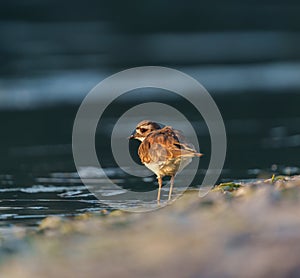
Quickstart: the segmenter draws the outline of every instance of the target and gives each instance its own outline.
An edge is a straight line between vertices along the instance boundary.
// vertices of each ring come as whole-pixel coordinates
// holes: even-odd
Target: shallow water
[[[32,184],[23,185],[14,180],[14,176],[4,176],[1,180],[2,185],[0,190],[1,198],[1,217],[0,215],[1,225],[24,223],[28,225],[36,225],[39,220],[49,215],[59,215],[64,216],[73,215],[84,212],[92,211],[101,208],[97,199],[93,198],[86,188],[81,184],[79,179],[72,179],[67,177],[58,179],[50,176],[46,178],[44,177],[32,177]]]
[[[94,173],[97,169],[86,169],[85,177],[89,179],[89,183],[94,183],[97,187],[97,197],[82,183],[77,172],[56,172],[45,175],[39,175],[27,177],[27,181],[24,183],[19,178],[13,175],[0,175],[0,182],[1,185],[0,190],[1,199],[0,204],[0,228],[15,225],[37,226],[42,219],[48,216],[52,215],[68,217],[77,215],[82,213],[97,212],[119,208],[126,210],[136,206],[141,207],[156,208],[156,200],[145,202],[138,199],[133,199],[123,198],[122,194],[126,193],[128,189],[137,192],[140,190],[147,191],[155,190],[157,187],[157,183],[154,177],[141,178],[123,174],[119,168],[108,168],[106,172],[109,178],[121,187],[113,188],[106,183],[106,179],[99,177],[95,177]],[[267,177],[264,171],[257,169],[249,169],[245,175],[249,178],[235,180],[235,182],[244,182],[249,181],[252,176],[254,181],[257,176]],[[187,188],[181,186],[185,181],[180,179],[175,182],[173,194],[173,198],[180,196]],[[296,167],[281,167],[280,173],[291,174],[300,173],[300,169]],[[228,169],[223,169],[223,177],[220,182],[231,181],[233,172]],[[162,200],[166,200],[168,195],[169,188],[166,179],[162,192]],[[192,190],[198,189],[199,184],[193,184]],[[203,174],[200,170],[198,174],[198,178],[202,178]],[[270,174],[273,169],[269,169]]]
[[[158,187],[154,176],[143,178],[127,174],[119,168],[110,150],[111,132],[119,116],[129,108],[148,98],[137,101],[131,94],[129,98],[113,104],[99,124],[96,135],[96,148],[99,161],[110,177],[120,187],[112,190],[101,177],[95,177],[93,172],[86,171],[87,177],[100,185],[98,199],[88,191],[79,178],[73,161],[71,140],[73,123],[79,105],[66,105],[27,110],[1,110],[0,124],[8,128],[1,139],[0,154],[0,206],[1,214],[0,221],[2,226],[17,224],[36,225],[43,218],[48,215],[72,216],[81,213],[115,208],[116,199],[120,199],[117,207],[127,209],[142,202],[137,199],[123,199],[124,190],[139,191],[153,191]],[[300,136],[300,117],[298,107],[300,95],[291,93],[286,95],[253,93],[251,96],[242,94],[235,95],[234,98],[224,95],[214,96],[224,119],[227,135],[227,157],[219,182],[233,180],[271,177],[272,173],[290,175],[299,174]],[[201,184],[209,163],[210,155],[210,140],[207,128],[202,119],[196,117],[187,104],[177,103],[176,99],[169,98],[167,103],[181,109],[195,129],[201,150],[205,155],[200,161],[198,171],[191,185],[197,187]],[[128,145],[127,138],[131,133],[139,119],[131,118],[119,127],[117,142],[125,142],[134,160],[138,162],[137,152],[138,142],[132,142]],[[185,122],[173,122],[165,115],[161,122],[168,123],[179,129],[185,129]],[[182,182],[177,179],[177,193],[181,192]],[[162,95],[158,99],[156,91],[155,100],[166,102],[166,97]],[[163,193],[166,198],[168,193],[166,185]],[[149,206],[156,204],[153,196],[153,204],[148,202]]]
[[[51,173],[48,175],[30,177],[31,181],[26,184],[22,184],[12,175],[0,175],[0,181],[1,185],[0,192],[1,196],[0,207],[0,226],[4,227],[11,224],[20,224],[30,226],[34,226],[38,224],[40,220],[50,215],[63,216],[74,216],[82,213],[95,212],[99,212],[102,210],[113,210],[116,206],[119,208],[127,209],[133,206],[140,206],[144,205],[156,207],[156,200],[151,201],[146,203],[137,199],[125,199],[120,196],[128,191],[123,187],[113,188],[106,183],[106,179],[93,175],[93,169],[86,169],[89,174],[85,174],[85,177],[89,179],[89,183],[93,183],[97,188],[97,197],[103,198],[103,202],[95,197],[82,182],[77,172],[67,173]],[[138,188],[141,182],[141,178],[124,177],[120,177],[120,169],[109,168],[106,172],[113,182],[120,184],[130,183]],[[149,184],[149,190],[153,190],[157,185],[153,186],[155,182],[155,178],[144,178],[143,182]],[[177,195],[187,188],[174,187],[173,197]],[[168,196],[168,188],[164,187],[162,190],[162,200]]]

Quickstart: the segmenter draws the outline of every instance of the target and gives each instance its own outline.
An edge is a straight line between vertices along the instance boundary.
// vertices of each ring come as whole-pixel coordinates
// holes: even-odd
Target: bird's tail
[[[183,153],[182,149],[181,152],[180,156],[185,157],[201,157],[205,154],[195,152],[185,151]]]

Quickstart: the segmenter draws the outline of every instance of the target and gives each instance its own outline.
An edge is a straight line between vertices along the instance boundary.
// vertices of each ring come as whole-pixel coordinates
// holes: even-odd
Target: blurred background
[[[3,204],[7,209],[2,219],[6,220],[43,217],[47,213],[72,213],[98,208],[99,203],[90,196],[81,195],[84,190],[77,175],[72,156],[71,139],[73,122],[80,103],[90,90],[102,80],[112,74],[129,67],[150,65],[171,67],[189,74],[205,86],[216,102],[224,118],[228,139],[227,159],[220,181],[266,177],[272,174],[299,174],[300,136],[300,2],[295,0],[249,1],[212,1],[208,2],[190,1],[120,1],[41,1],[33,0],[27,1],[13,0],[0,2],[0,120],[2,128],[0,150],[0,180]],[[188,103],[182,106],[190,111],[189,119],[195,125],[202,151],[209,154],[210,150],[209,135],[199,116],[188,109]],[[116,165],[106,151],[111,130],[98,129],[97,149],[105,156],[104,166],[113,169]],[[150,89],[145,100],[162,101],[172,106],[179,102],[171,96],[163,97]],[[144,101],[130,95],[114,104],[123,110]],[[136,181],[115,169],[111,174],[113,178],[122,178],[124,184],[140,184]],[[108,126],[120,116],[112,107],[101,124]],[[202,179],[209,161],[209,155],[201,160],[199,174],[196,178],[195,185]],[[33,207],[32,200],[39,201],[39,205]],[[42,200],[53,200],[45,205]],[[21,207],[20,212],[13,207]],[[63,201],[69,201],[69,207]]]

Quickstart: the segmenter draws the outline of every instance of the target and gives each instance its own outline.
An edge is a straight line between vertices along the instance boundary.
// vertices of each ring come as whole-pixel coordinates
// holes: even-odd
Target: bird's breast
[[[179,172],[184,168],[190,163],[192,159],[190,158],[177,158],[175,159],[170,159],[170,160],[154,162],[146,163],[144,165],[158,176],[162,177],[165,176],[172,176]]]

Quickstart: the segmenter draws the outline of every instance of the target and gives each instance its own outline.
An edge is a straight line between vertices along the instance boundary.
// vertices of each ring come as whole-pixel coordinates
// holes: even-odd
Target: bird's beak
[[[135,139],[135,135],[136,133],[134,130],[128,138],[130,140],[131,139]]]

